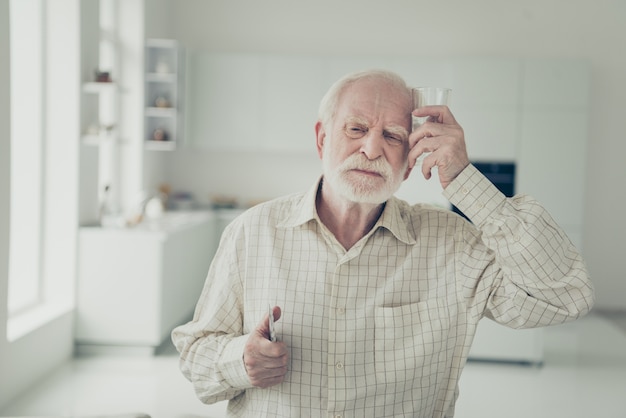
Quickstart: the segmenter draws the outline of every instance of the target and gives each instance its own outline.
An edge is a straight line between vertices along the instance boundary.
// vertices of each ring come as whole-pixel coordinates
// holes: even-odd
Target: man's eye
[[[400,144],[404,141],[400,137],[396,135],[386,134],[385,137],[388,142],[395,144]]]
[[[360,138],[365,135],[366,131],[367,133],[367,128],[363,127],[364,126],[352,125],[348,125],[346,128],[346,134],[351,138]]]

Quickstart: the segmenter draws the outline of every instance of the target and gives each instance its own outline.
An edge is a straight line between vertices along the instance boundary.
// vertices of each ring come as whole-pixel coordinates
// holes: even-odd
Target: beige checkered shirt
[[[471,165],[445,190],[446,197],[472,219],[473,225],[447,210],[420,205],[411,206],[395,198],[390,199],[375,227],[347,252],[321,223],[314,208],[318,183],[307,193],[294,195],[259,205],[235,220],[225,231],[192,321],[173,330],[173,340],[181,354],[181,370],[193,384],[199,398],[206,404],[230,398],[228,409],[231,416],[260,417],[453,417],[458,381],[480,318],[486,316],[515,329],[561,323],[587,313],[593,302],[593,288],[581,257],[559,227],[536,201],[524,196],[507,199]],[[277,336],[290,348],[290,365],[284,383],[265,389],[251,387],[241,356],[248,333],[259,324],[270,303],[281,306],[283,313],[276,325]]]

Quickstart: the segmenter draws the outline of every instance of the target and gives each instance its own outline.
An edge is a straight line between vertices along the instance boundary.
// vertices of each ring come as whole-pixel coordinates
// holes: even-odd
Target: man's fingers
[[[272,377],[260,379],[250,378],[252,384],[257,387],[261,388],[265,388],[270,387],[276,385],[280,383],[284,380],[285,377],[285,373]]]
[[[441,141],[434,137],[424,137],[417,140],[415,144],[410,150],[408,156],[409,167],[412,168],[416,165],[417,160],[425,153],[431,153],[437,150],[441,145]]]
[[[436,122],[442,124],[457,124],[456,120],[451,112],[447,106],[439,105],[434,105],[430,106],[423,106],[416,109],[411,113],[417,117],[429,117],[429,121]]]
[[[256,331],[259,335],[266,339],[270,338],[269,314],[270,313],[266,313],[263,317],[263,319],[259,322],[257,326]],[[272,309],[274,320],[275,321],[279,320],[282,312],[280,306],[274,306]]]
[[[251,383],[255,386],[264,388],[275,385],[283,381],[285,374],[286,376],[289,358],[287,348],[284,342],[271,342],[269,339],[269,311],[259,323],[254,333],[251,333],[244,349],[243,361]],[[275,305],[271,310],[275,320],[279,319],[281,315],[281,308]]]
[[[254,386],[263,387],[268,387],[282,382],[287,372],[289,357],[285,344],[282,342],[277,342],[273,343],[267,340],[263,339],[261,341],[257,341],[256,345],[248,346],[244,352],[244,364],[251,382]]]
[[[272,309],[274,317],[275,322],[276,321],[280,319],[282,311],[280,307],[278,306],[274,306]]]
[[[287,351],[284,343],[275,343],[261,344],[257,347],[260,349],[253,351],[251,350],[248,355],[244,355],[244,361],[246,366],[249,371],[253,369],[260,370],[270,370],[283,368],[287,366],[288,358]]]

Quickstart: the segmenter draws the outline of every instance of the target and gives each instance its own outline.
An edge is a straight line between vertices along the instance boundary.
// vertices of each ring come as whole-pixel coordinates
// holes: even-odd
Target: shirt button
[[[340,414],[335,414],[335,416],[333,417],[338,418],[342,418],[344,417]]]
[[[343,369],[344,366],[342,362],[337,362],[336,364],[336,368],[339,370]]]
[[[338,314],[342,315],[345,314],[345,308],[338,308],[337,310]]]
[[[462,189],[460,190],[462,194],[466,195],[470,192],[469,191],[466,187],[462,187],[464,188],[460,188]]]

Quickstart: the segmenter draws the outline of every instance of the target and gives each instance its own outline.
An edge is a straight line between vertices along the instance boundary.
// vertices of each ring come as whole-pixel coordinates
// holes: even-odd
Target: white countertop
[[[214,211],[166,211],[163,216],[156,219],[146,219],[134,226],[122,227],[117,227],[113,226],[107,227],[103,227],[99,225],[91,225],[81,226],[81,231],[97,231],[100,233],[136,233],[147,232],[151,233],[156,232],[170,233],[199,224],[212,221],[217,217]]]

